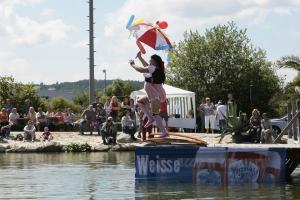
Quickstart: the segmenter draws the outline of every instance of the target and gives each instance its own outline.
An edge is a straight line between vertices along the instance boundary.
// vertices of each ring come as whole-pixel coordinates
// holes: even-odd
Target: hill
[[[55,89],[55,91],[66,92],[74,92],[78,91],[87,90],[89,89],[89,81],[87,78],[86,80],[82,80],[75,82],[64,82],[60,83],[56,82],[55,84],[46,85],[42,83],[39,85],[36,84],[35,86],[39,86],[40,88],[38,89],[43,90],[51,90]],[[105,85],[105,81],[103,80],[97,80],[95,79],[94,83],[95,87],[101,90],[104,89]],[[143,87],[144,83],[143,81],[136,81],[128,80],[124,80],[124,83],[130,82],[130,83],[139,87]],[[112,84],[114,80],[106,80],[106,87],[111,84]]]

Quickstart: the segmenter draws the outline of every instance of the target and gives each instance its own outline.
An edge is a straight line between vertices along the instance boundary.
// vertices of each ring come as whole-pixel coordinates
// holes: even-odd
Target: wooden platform
[[[228,147],[251,148],[286,148],[287,152],[286,157],[286,176],[288,176],[297,168],[300,163],[300,144],[296,142],[291,141],[287,144],[263,144],[247,143],[237,144],[233,143],[225,144],[208,144],[203,140],[200,139],[203,134],[196,134],[200,137],[192,136],[191,134],[183,133],[175,133],[171,132],[169,138],[157,138],[162,133],[153,133],[151,134],[157,137],[152,138],[148,138],[145,142],[146,142],[145,146],[192,146],[223,147]]]
[[[169,132],[170,137],[164,138],[155,137],[153,138],[149,138],[144,142],[150,143],[149,145],[188,145],[207,146],[207,144],[205,141],[193,136],[188,135],[186,134]],[[153,133],[150,135],[156,136],[161,135],[161,133],[157,132],[159,133]]]

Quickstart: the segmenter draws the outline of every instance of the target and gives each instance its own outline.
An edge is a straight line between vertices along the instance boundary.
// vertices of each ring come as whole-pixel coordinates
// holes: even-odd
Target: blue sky
[[[142,75],[134,71],[128,64],[128,59],[133,59],[139,50],[133,37],[129,38],[129,32],[125,27],[131,15],[135,15],[135,19],[143,18],[146,22],[167,21],[169,25],[165,32],[169,37],[171,41],[177,43],[183,39],[184,30],[197,30],[202,36],[207,28],[208,29],[219,24],[225,25],[229,22],[234,21],[240,29],[248,28],[247,34],[253,45],[266,50],[268,60],[275,61],[283,56],[295,54],[299,56],[300,50],[300,1],[296,0],[169,0],[149,0],[145,1],[137,0],[120,0],[110,1],[94,0],[94,18],[95,24],[94,28],[95,42],[95,79],[104,79],[103,69],[107,70],[107,79],[143,80]],[[89,78],[89,51],[88,47],[89,35],[89,23],[88,19],[89,11],[87,0],[0,0],[0,76],[12,76],[18,81],[25,83],[31,82],[49,84],[59,82],[72,82]],[[275,71],[280,75],[286,75],[287,81],[290,81],[298,74],[294,71],[286,69]],[[143,56],[147,61],[154,52],[160,54],[166,61],[166,55],[162,52],[157,52],[145,46],[147,53]]]

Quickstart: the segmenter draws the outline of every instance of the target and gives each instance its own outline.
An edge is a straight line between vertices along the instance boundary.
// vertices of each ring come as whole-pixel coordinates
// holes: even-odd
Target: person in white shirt
[[[20,116],[17,112],[17,109],[15,108],[13,108],[11,113],[9,115],[9,122],[10,122],[12,126],[13,127],[11,128],[16,127],[17,131],[19,127],[19,124],[17,120]]]
[[[46,127],[46,114],[43,112],[41,107],[38,107],[38,112],[36,114],[37,124],[36,122],[38,131],[42,130],[41,129],[41,127]]]
[[[54,114],[51,108],[48,108],[46,113],[46,117],[54,117]]]
[[[54,131],[56,129],[55,126],[55,121],[53,119],[49,119],[49,117],[54,117],[54,113],[50,107],[46,109],[48,110],[47,111],[45,115],[46,115],[47,123],[48,127],[50,131]]]
[[[226,106],[222,104],[222,100],[219,100],[218,102],[217,113],[217,117],[219,120],[220,131],[222,134],[222,125],[226,125],[226,122],[224,116],[226,116],[227,112],[226,114]]]
[[[26,139],[31,138],[33,144],[35,137],[35,126],[33,125],[33,121],[29,120],[28,123],[29,124],[25,126],[23,130],[24,130],[23,142],[27,141],[26,140]]]

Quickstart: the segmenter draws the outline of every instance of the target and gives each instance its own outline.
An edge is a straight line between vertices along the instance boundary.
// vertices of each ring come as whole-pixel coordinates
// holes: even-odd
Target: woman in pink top
[[[55,117],[59,118],[58,119],[58,123],[60,124],[63,124],[64,122],[64,118],[63,114],[60,109],[57,109],[57,114],[56,112]]]
[[[162,85],[165,80],[165,71],[164,64],[160,56],[155,54],[151,56],[149,63],[144,60],[141,55],[141,52],[139,52],[136,57],[139,59],[143,66],[137,66],[133,60],[129,61],[130,65],[137,71],[144,74],[145,79],[145,83],[144,87],[146,94],[137,101],[138,106],[140,107],[142,111],[146,114],[148,118],[148,122],[143,126],[146,128],[155,122],[161,131],[163,133],[158,137],[162,138],[169,137],[169,133],[163,125],[161,117],[159,115],[159,109],[161,105],[166,99],[166,93]],[[151,109],[152,115],[147,108],[147,104],[151,104]]]

